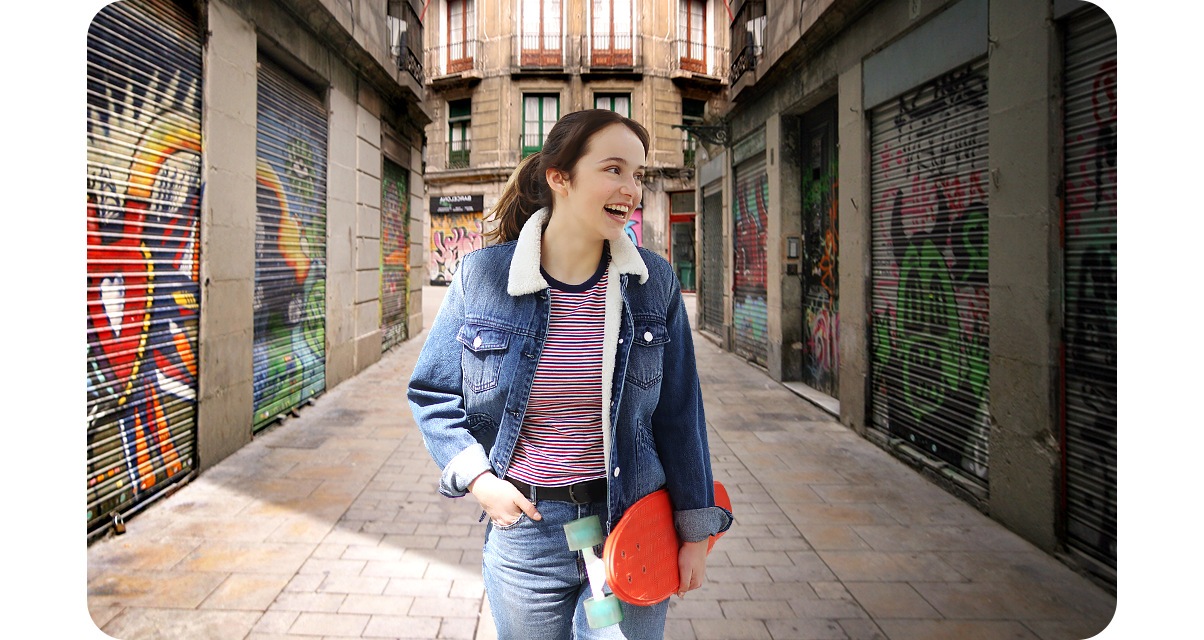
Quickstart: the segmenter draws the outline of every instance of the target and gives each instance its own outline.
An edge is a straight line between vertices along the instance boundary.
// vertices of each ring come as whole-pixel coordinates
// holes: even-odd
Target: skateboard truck
[[[602,560],[595,551],[595,547],[602,544],[604,540],[598,516],[594,515],[568,522],[564,528],[570,551],[583,551],[587,574],[592,594],[584,603],[584,607],[589,627],[596,629],[616,624],[622,621],[623,617],[619,599],[614,594],[604,594],[602,590],[606,575],[606,568]]]

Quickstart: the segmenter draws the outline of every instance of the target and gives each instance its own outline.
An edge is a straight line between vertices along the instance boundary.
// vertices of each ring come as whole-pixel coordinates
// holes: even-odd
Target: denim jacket
[[[547,334],[551,303],[547,283],[540,273],[541,234],[549,212],[541,208],[526,222],[517,240],[476,250],[464,257],[432,325],[409,384],[408,400],[429,452],[442,471],[438,491],[449,498],[466,495],[468,483],[487,470],[504,478],[520,431],[536,369]],[[680,538],[694,542],[725,530],[732,524],[732,513],[715,505],[703,405],[689,323],[676,277],[667,261],[624,238],[613,243],[605,306],[603,376],[603,440],[608,483],[608,530],[636,500],[660,488],[668,489]]]

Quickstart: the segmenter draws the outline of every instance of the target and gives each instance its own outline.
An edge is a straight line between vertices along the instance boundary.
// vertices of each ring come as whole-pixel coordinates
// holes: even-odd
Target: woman
[[[640,124],[608,110],[587,110],[564,115],[549,132],[542,151],[520,163],[492,213],[498,224],[495,244],[465,256],[433,324],[410,381],[408,397],[428,450],[442,470],[438,491],[452,498],[472,493],[488,518],[483,566],[484,581],[500,639],[662,638],[668,601],[649,607],[624,605],[621,625],[595,630],[587,626],[582,603],[591,595],[580,552],[569,551],[562,526],[583,516],[598,515],[607,533],[635,501],[660,488],[668,488],[680,539],[681,596],[703,584],[708,537],[730,527],[731,513],[715,505],[703,408],[689,325],[676,277],[666,260],[631,243],[623,228],[640,201],[649,136]]]

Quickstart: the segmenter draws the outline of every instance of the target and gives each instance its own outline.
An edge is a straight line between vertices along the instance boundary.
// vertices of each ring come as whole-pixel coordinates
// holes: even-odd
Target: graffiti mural
[[[643,210],[640,206],[632,212],[630,217],[626,223],[624,230],[629,239],[638,247],[642,247],[642,226]]]
[[[899,97],[898,102],[874,113],[873,291],[872,326],[875,425],[985,484],[987,472],[988,394],[987,179],[987,79],[984,62],[945,75]]]
[[[735,228],[734,257],[734,306],[733,321],[736,337],[736,352],[760,364],[767,363],[767,326],[768,312],[766,298],[768,177],[763,166],[738,177],[733,210]]]
[[[837,183],[838,175],[835,147],[831,140],[834,129],[834,117],[825,113],[820,126],[814,128],[808,136],[807,164],[803,172],[803,251],[802,255],[804,356],[802,378],[810,386],[834,396],[837,392],[839,336],[837,264],[838,250],[838,214]]]
[[[115,513],[123,512],[182,477],[193,468],[197,390],[197,342],[199,330],[198,209],[201,190],[200,82],[201,72],[199,36],[185,18],[139,2],[113,3],[97,13],[88,31],[87,126],[87,514],[89,533],[99,528]],[[157,53],[142,58],[148,49]]]
[[[1117,78],[1115,30],[1103,15],[1094,30],[1081,35],[1077,29],[1072,33],[1067,58],[1065,224],[1065,411],[1068,520],[1067,532],[1071,545],[1115,568],[1117,549],[1117,225]],[[1082,42],[1085,35],[1094,36],[1090,43]]]
[[[430,259],[431,284],[443,286],[449,284],[454,276],[464,255],[484,246],[482,212],[465,213],[437,214],[431,215],[432,233]]]
[[[254,333],[252,353],[253,377],[254,428],[261,428],[325,389],[326,126],[325,115],[316,99],[303,93],[289,77],[266,62],[261,62],[259,82],[260,95],[257,124],[257,194],[255,282],[253,293]]]
[[[409,309],[409,208],[408,171],[386,158],[383,162],[381,218],[381,309],[382,349],[386,350],[408,338],[407,326]]]

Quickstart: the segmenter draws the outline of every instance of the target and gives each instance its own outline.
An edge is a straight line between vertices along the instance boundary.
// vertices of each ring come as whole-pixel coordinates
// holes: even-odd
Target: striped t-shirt
[[[582,285],[569,285],[556,281],[543,271],[543,276],[550,284],[551,311],[547,337],[533,380],[526,412],[507,475],[529,484],[541,486],[563,486],[606,476],[602,432],[602,362],[608,256],[604,254],[596,273]]]

